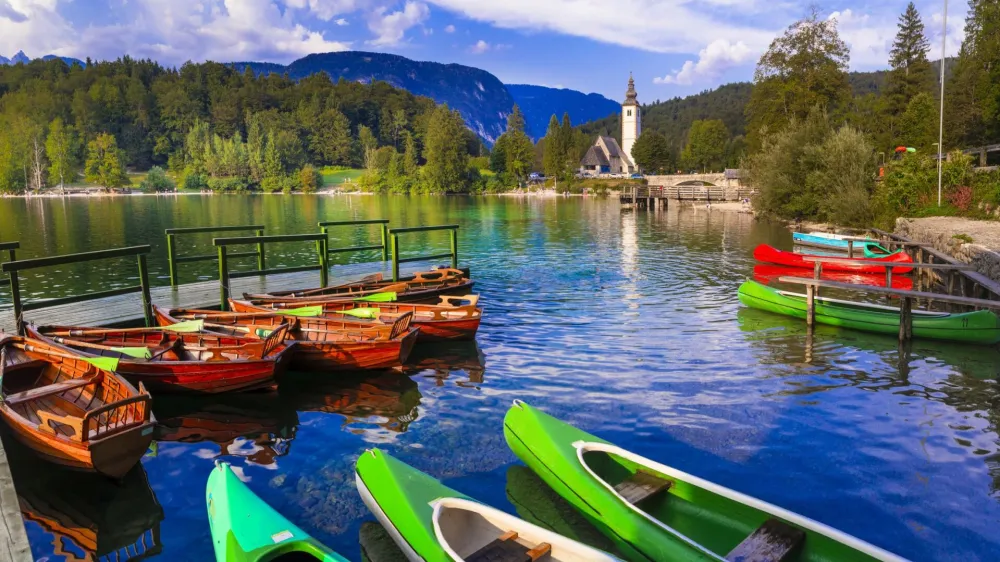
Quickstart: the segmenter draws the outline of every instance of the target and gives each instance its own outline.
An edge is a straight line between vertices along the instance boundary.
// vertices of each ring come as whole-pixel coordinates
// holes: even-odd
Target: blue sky
[[[81,58],[112,59],[127,54],[175,65],[191,60],[288,62],[309,53],[348,50],[386,51],[415,59],[470,65],[490,71],[506,83],[527,83],[597,92],[616,100],[623,97],[629,71],[634,73],[641,102],[691,94],[731,81],[751,79],[756,61],[774,37],[816,5],[824,17],[836,18],[841,34],[852,50],[851,68],[865,70],[884,68],[904,1],[825,0],[818,2],[787,0],[0,0],[0,55],[11,56],[19,49],[34,57],[50,53]],[[916,1],[932,41],[931,59],[940,57],[943,0]],[[952,0],[949,6],[948,53],[955,54],[960,44],[967,5],[965,0]]]

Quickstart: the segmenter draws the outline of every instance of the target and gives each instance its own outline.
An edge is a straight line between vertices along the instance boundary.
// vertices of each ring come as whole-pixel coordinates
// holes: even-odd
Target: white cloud
[[[0,0],[0,18],[6,19],[16,23],[21,23],[27,20],[27,16],[13,7],[8,0]]]
[[[348,26],[349,24],[348,20],[344,18],[340,18],[334,21],[334,23],[339,26]]]
[[[307,10],[318,18],[324,21],[330,21],[336,16],[353,12],[367,4],[367,0],[284,0],[285,5],[291,8],[303,10]]]
[[[384,6],[376,8],[372,13],[367,27],[375,34],[375,38],[367,43],[377,46],[391,46],[399,44],[403,39],[406,31],[411,28],[424,22],[430,16],[430,11],[426,4],[416,1],[407,1],[402,10],[394,12],[386,13],[388,10]]]
[[[446,33],[450,34],[455,32],[456,30],[455,26],[453,25],[449,25],[444,28],[445,33]]]
[[[655,77],[654,84],[667,84],[690,85],[700,81],[717,79],[724,72],[730,68],[743,64],[754,59],[760,53],[754,53],[743,41],[738,41],[734,44],[724,39],[718,39],[700,51],[698,61],[687,60],[682,68],[664,77]]]
[[[479,41],[470,47],[469,50],[472,54],[482,54],[488,52],[491,48],[490,44],[483,40],[479,40]]]

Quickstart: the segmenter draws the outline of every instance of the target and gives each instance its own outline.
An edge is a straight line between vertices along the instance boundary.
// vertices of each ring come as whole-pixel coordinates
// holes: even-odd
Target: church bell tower
[[[637,100],[637,93],[635,89],[633,76],[632,78],[631,72],[625,102],[623,103],[622,120],[622,149],[626,154],[630,163],[634,166],[634,159],[632,156],[632,149],[641,133],[641,107]]]

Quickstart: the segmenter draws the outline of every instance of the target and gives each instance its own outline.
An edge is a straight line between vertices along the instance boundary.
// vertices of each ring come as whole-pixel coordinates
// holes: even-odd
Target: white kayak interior
[[[532,524],[506,513],[480,503],[460,498],[443,498],[433,501],[433,526],[439,543],[447,554],[455,561],[462,561],[509,533],[514,532],[518,536],[510,538],[529,551],[545,543],[552,548],[543,560],[555,562],[610,562],[619,560],[607,554]]]
[[[722,562],[727,562],[726,558],[710,550],[652,516],[624,498],[614,487],[599,476],[586,462],[584,455],[589,452],[600,452],[617,456],[664,476],[698,487],[734,502],[740,503],[763,512],[805,530],[824,535],[878,560],[889,562],[907,562],[905,559],[826,525],[771,504],[724,487],[632,453],[619,447],[605,443],[577,441],[573,445],[577,451],[577,460],[586,471],[620,501],[628,507],[655,525],[708,556]]]

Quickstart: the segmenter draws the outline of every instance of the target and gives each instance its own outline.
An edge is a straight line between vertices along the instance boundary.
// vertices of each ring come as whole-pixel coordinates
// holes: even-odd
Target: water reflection
[[[153,411],[157,418],[153,455],[158,454],[158,442],[193,443],[213,443],[218,445],[218,451],[200,448],[195,454],[203,458],[212,459],[224,456],[240,456],[255,464],[266,467],[276,467],[277,458],[288,454],[298,426],[297,412],[285,404],[276,392],[243,393],[220,396],[192,397],[176,396],[157,396],[154,400]]]
[[[18,496],[18,500],[35,559],[75,561],[108,560],[140,560],[162,552],[160,526],[164,518],[164,511],[150,487],[146,472],[142,466],[136,466],[119,482],[113,482],[105,477],[66,470],[41,460],[31,451],[5,434],[4,445]]]
[[[359,538],[363,562],[407,562],[405,556],[382,525],[377,522],[367,521],[360,525]]]
[[[404,373],[411,376],[420,376],[434,378],[436,386],[443,386],[447,380],[452,379],[459,387],[476,388],[484,382],[486,367],[485,356],[476,341],[466,342],[462,341],[416,346],[404,368]]]

